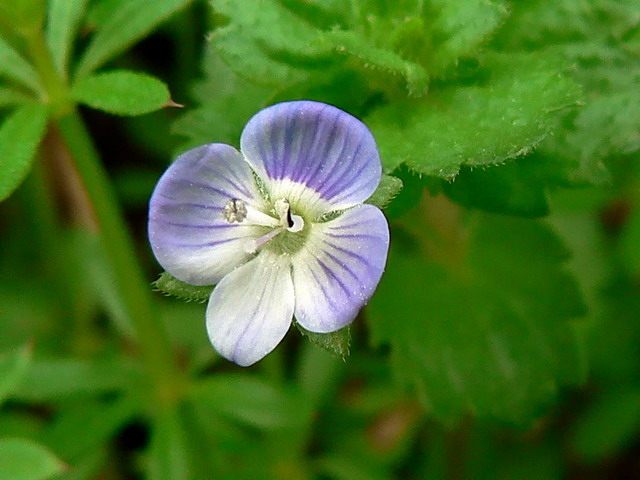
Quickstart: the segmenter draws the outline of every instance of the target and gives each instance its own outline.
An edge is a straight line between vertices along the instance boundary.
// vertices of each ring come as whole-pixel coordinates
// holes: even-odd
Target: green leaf
[[[232,70],[223,63],[214,45],[210,43],[207,47],[203,60],[204,78],[198,82],[193,89],[193,97],[197,107],[190,109],[173,125],[175,133],[187,138],[180,153],[190,148],[215,141],[238,146],[241,131],[246,123],[257,111],[266,106],[273,93],[273,89],[254,85],[235,74]]]
[[[145,74],[122,70],[114,70],[84,77],[73,86],[72,93],[73,98],[80,102],[97,109],[118,115],[134,116],[149,113],[168,105],[171,101],[169,92],[166,85],[156,78]]]
[[[194,386],[191,395],[194,399],[207,405],[207,408],[219,415],[233,420],[239,423],[266,430],[270,430],[287,427],[299,427],[307,421],[309,413],[308,408],[301,394],[297,391],[269,383],[254,376],[222,373],[204,380]]]
[[[530,2],[513,2],[512,12],[494,41],[503,50],[552,52],[564,59],[569,74],[584,87],[585,95],[585,106],[566,122],[564,129],[544,142],[540,149],[551,161],[555,161],[564,180],[573,183],[601,183],[610,180],[604,161],[607,157],[637,151],[640,147],[640,120],[636,114],[639,102],[637,92],[640,87],[640,59],[638,45],[637,26],[638,2],[617,2],[613,1],[585,2],[574,0],[550,3],[543,0],[534,0]]]
[[[403,183],[401,179],[394,176],[383,174],[380,183],[372,195],[365,203],[371,204],[383,208],[389,205],[393,200],[401,191],[403,187]]]
[[[49,421],[38,437],[41,442],[54,448],[57,454],[74,465],[78,462],[107,445],[123,426],[135,416],[140,415],[144,408],[137,397],[125,395],[106,395],[102,397],[73,399],[58,406],[55,417]]]
[[[0,439],[0,478],[8,480],[44,480],[48,479],[64,470],[65,465],[48,450],[34,442],[26,439],[12,438],[7,439]]]
[[[10,0],[0,0],[0,14],[3,18],[18,35],[26,35],[35,30],[42,28],[45,16],[45,0],[22,0],[17,2]]]
[[[302,335],[308,339],[313,344],[318,346],[327,352],[344,361],[348,357],[350,353],[351,335],[349,326],[343,328],[337,331],[328,333],[319,333],[308,331],[296,322],[294,323]]]
[[[181,421],[179,413],[176,409],[169,409],[162,412],[157,418],[153,426],[151,445],[147,457],[147,480],[188,480],[194,478],[190,471],[190,465],[188,459],[188,454],[186,433]]]
[[[15,51],[0,35],[0,77],[5,77],[29,88],[35,92],[39,91],[40,88],[37,75],[35,71],[27,61],[22,58],[20,54]]]
[[[577,422],[572,433],[572,442],[574,451],[587,463],[595,463],[611,457],[632,443],[640,428],[640,390],[636,387],[627,389],[613,389],[597,397],[586,413]]]
[[[383,107],[366,119],[380,147],[382,161],[387,172],[404,162],[416,172],[448,178],[455,176],[462,165],[476,166],[497,164],[528,153],[552,131],[562,117],[562,109],[576,104],[581,94],[577,86],[548,65],[544,58],[526,55],[499,56],[488,57],[485,66],[489,77],[482,84],[471,86],[450,86],[431,93],[423,102],[398,103]]]
[[[88,0],[49,0],[48,11],[48,18],[46,34],[46,40],[54,62],[59,74],[66,77],[69,59],[72,52],[72,48],[79,25],[86,8]]]
[[[640,277],[640,198],[635,207],[632,214],[625,225],[624,229],[621,233],[620,239],[621,251],[625,261],[625,265],[629,272],[636,276]]]
[[[17,188],[27,175],[36,153],[37,148],[44,135],[47,122],[47,110],[45,106],[33,104],[20,107],[5,120],[0,127],[0,178],[0,201],[4,200]]]
[[[431,23],[427,29],[431,36],[431,56],[428,60],[430,73],[439,75],[452,65],[461,57],[476,54],[478,49],[506,16],[508,11],[503,1],[481,0],[433,0],[426,8],[426,20]]]
[[[31,360],[32,352],[32,345],[26,345],[18,350],[0,355],[0,406],[6,398],[10,396],[19,385],[26,375]]]
[[[304,79],[308,74],[300,70],[293,69],[287,65],[285,60],[294,61],[319,57],[320,61],[326,58],[327,51],[313,47],[312,42],[318,39],[321,32],[273,0],[255,0],[249,9],[243,0],[213,0],[212,5],[217,13],[229,18],[228,24],[213,31],[211,41],[222,59],[239,76],[250,79],[254,82],[271,86],[280,86]]]
[[[529,157],[518,159],[507,164],[486,168],[472,169],[464,167],[453,182],[444,182],[443,189],[446,194],[455,201],[469,208],[477,208],[491,212],[510,214],[533,218],[548,215],[549,207],[545,191],[546,185],[537,162],[538,158],[534,155]]]
[[[165,294],[177,297],[189,301],[204,302],[208,301],[214,286],[195,286],[187,284],[177,279],[167,272],[163,272],[159,278],[153,283],[154,287]]]
[[[369,317],[374,345],[390,344],[392,365],[397,378],[416,389],[423,404],[436,417],[450,422],[467,414],[526,424],[542,413],[545,406],[552,401],[561,386],[578,384],[584,380],[584,362],[578,340],[569,320],[584,314],[584,306],[576,283],[563,266],[569,255],[549,228],[536,221],[485,215],[471,218],[468,224],[456,225],[456,207],[450,203],[432,200],[433,204],[414,210],[403,231],[397,232],[384,276],[369,306]],[[427,226],[416,220],[432,216],[435,223]]]
[[[13,89],[9,88],[0,87],[0,108],[17,105],[29,101],[29,97],[23,93]]]
[[[114,10],[106,22],[102,24],[84,53],[76,72],[78,78],[84,77],[114,57],[145,36],[175,13],[188,5],[192,0],[164,0],[160,2],[153,0],[139,0],[133,1],[120,2],[118,9]]]
[[[391,75],[396,75],[404,78],[410,95],[420,97],[426,93],[429,83],[429,75],[420,64],[407,60],[390,49],[377,47],[373,45],[365,38],[355,32],[334,30],[324,34],[318,43],[326,48],[330,48],[341,54],[351,56],[366,69],[380,70]]]
[[[15,397],[22,400],[37,401],[49,401],[75,397],[88,397],[106,393],[111,393],[128,388],[140,380],[141,373],[136,366],[124,360],[116,359],[88,360],[64,359],[38,359],[33,361],[27,373],[16,390]]]

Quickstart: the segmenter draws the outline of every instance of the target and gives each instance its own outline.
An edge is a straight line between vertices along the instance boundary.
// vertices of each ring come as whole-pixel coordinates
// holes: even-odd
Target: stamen
[[[227,202],[223,208],[222,213],[223,218],[229,223],[233,223],[236,222],[240,223],[246,218],[247,214],[247,210],[246,206],[242,200],[236,198],[232,198]]]
[[[228,200],[222,210],[222,217],[229,223],[244,223],[247,225],[255,225],[271,227],[276,227],[280,225],[280,222],[276,219],[256,209],[248,207],[241,199],[233,198]]]
[[[272,239],[277,235],[281,233],[283,230],[282,228],[278,228],[269,232],[261,237],[257,239],[250,239],[245,242],[244,246],[244,250],[248,253],[254,253],[263,245]]]

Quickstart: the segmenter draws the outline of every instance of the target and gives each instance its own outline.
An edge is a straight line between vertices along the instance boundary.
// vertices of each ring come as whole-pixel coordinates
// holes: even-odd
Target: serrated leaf
[[[584,307],[574,279],[565,271],[563,264],[569,254],[550,229],[535,221],[483,215],[451,232],[451,221],[442,221],[443,215],[455,217],[456,208],[450,204],[439,202],[433,206],[435,232],[418,220],[430,216],[428,206],[413,211],[411,222],[405,222],[412,236],[397,234],[383,278],[368,309],[374,344],[390,344],[393,369],[400,380],[416,389],[424,405],[438,418],[451,422],[467,414],[526,424],[541,414],[561,386],[579,383],[584,380],[584,369],[578,341],[569,320],[584,313]]]
[[[383,209],[391,203],[396,196],[400,193],[403,188],[403,183],[401,179],[394,176],[383,174],[380,183],[372,195],[365,203],[371,204]]]
[[[71,94],[74,99],[91,107],[117,115],[132,116],[141,115],[155,111],[169,104],[170,96],[167,86],[157,78],[145,74],[124,70],[114,70],[84,77],[74,85]]]
[[[324,33],[318,43],[341,54],[350,56],[357,60],[363,68],[378,70],[404,78],[410,95],[420,97],[426,93],[429,83],[429,76],[427,72],[420,64],[406,59],[390,49],[377,47],[373,45],[365,38],[352,31],[332,31]]]
[[[153,0],[122,1],[118,9],[114,10],[105,23],[101,25],[85,52],[76,71],[77,78],[81,78],[87,75],[114,57],[145,36],[172,15],[188,5],[192,0],[164,0],[160,2]]]
[[[541,144],[541,153],[557,164],[561,178],[571,183],[602,183],[611,179],[603,161],[608,157],[640,150],[640,121],[637,114],[640,65],[636,32],[639,8],[636,2],[620,2],[605,0],[597,2],[585,2],[577,0],[550,3],[543,0],[536,0],[529,2],[514,2],[511,14],[494,41],[501,49],[512,51],[551,51],[565,61],[569,75],[583,86],[585,93],[585,106],[578,111],[574,117],[567,119],[564,129]]]
[[[542,58],[528,55],[488,57],[484,67],[489,71],[487,80],[480,85],[468,86],[453,85],[431,93],[422,103],[394,104],[380,109],[366,119],[380,147],[382,161],[386,171],[391,171],[403,162],[416,172],[448,178],[455,176],[462,165],[475,166],[498,164],[530,152],[550,133],[562,118],[566,107],[575,105],[580,97],[580,91],[576,84],[561,75]]]
[[[431,34],[431,56],[428,61],[430,72],[437,75],[442,73],[462,56],[477,54],[477,50],[507,15],[508,11],[503,1],[472,0],[433,0],[427,6],[426,18],[430,24],[428,30]]]
[[[28,62],[17,52],[0,36],[0,77],[5,77],[27,87],[36,93],[40,88],[37,74]]]
[[[309,340],[312,344],[316,345],[331,354],[344,361],[348,357],[350,353],[351,336],[349,326],[343,328],[337,331],[328,333],[319,333],[308,331],[296,322],[295,324],[301,334]]]
[[[27,175],[39,144],[44,136],[48,113],[45,106],[37,104],[19,106],[0,126],[0,173],[0,201],[6,199],[17,188]]]
[[[177,279],[167,272],[163,272],[159,278],[154,284],[154,287],[166,294],[180,298],[189,301],[204,302],[208,301],[214,286],[195,286],[187,284]]]
[[[284,62],[281,57],[301,60],[319,55],[323,57],[322,52],[315,52],[311,43],[318,38],[319,31],[273,0],[256,0],[249,9],[243,0],[215,0],[211,2],[215,11],[229,18],[229,24],[214,30],[211,36],[212,43],[225,63],[238,75],[259,84],[279,86],[304,79],[308,74],[301,70],[293,69]]]
[[[15,351],[4,353],[0,357],[0,405],[9,396],[14,392],[26,375],[30,362],[32,354],[32,348],[29,344]]]
[[[88,0],[49,0],[48,5],[48,17],[46,33],[46,40],[54,62],[59,74],[65,77],[67,76],[68,63],[76,33],[83,15],[85,11]]]
[[[7,439],[0,439],[0,478],[8,480],[44,480],[48,479],[64,470],[65,465],[48,450],[31,440],[15,438],[9,438]]]
[[[543,177],[543,171],[544,165],[539,165],[539,159],[534,156],[516,160],[504,165],[475,169],[463,168],[453,182],[443,182],[443,191],[453,200],[469,208],[476,208],[492,212],[509,214],[532,218],[544,216],[549,213],[549,207],[546,195],[546,183]]]

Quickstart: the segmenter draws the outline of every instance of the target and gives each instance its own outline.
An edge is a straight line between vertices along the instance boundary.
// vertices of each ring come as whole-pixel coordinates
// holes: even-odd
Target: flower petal
[[[264,250],[256,258],[235,270],[224,278],[213,291],[208,304],[206,315],[208,333],[213,346],[221,355],[241,366],[248,366],[258,361],[274,349],[288,331],[293,317],[294,301],[294,293],[290,270],[290,259]]]
[[[229,223],[222,217],[222,209],[231,198],[240,199],[248,206],[261,209],[264,202],[257,189],[251,170],[239,152],[230,146],[222,144],[209,144],[190,150],[178,157],[161,178],[154,191],[150,201],[149,222],[148,228],[151,246],[158,261],[167,271],[180,280],[195,285],[213,285],[237,266],[249,260],[252,256],[242,247],[248,238],[258,237],[262,231],[259,227],[238,223]]]
[[[262,110],[249,121],[241,135],[241,151],[253,168],[263,179],[267,179],[273,196],[288,198],[292,204],[297,203],[320,213],[347,208],[363,202],[371,195],[378,185],[381,175],[381,164],[376,144],[371,132],[360,120],[333,106],[311,101],[296,101],[277,104]]]
[[[293,279],[296,299],[295,318],[306,330],[322,333],[335,331],[350,323],[372,295],[380,279],[386,263],[389,241],[389,231],[387,221],[379,209],[371,205],[360,205],[344,212],[341,216],[328,222],[313,225],[305,247],[295,255],[292,261],[293,267]]]

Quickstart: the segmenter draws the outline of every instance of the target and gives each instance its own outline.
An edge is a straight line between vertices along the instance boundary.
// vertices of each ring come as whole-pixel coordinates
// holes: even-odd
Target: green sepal
[[[213,286],[194,286],[181,281],[177,279],[167,272],[163,272],[159,278],[152,284],[156,289],[168,295],[177,297],[187,301],[193,301],[203,303],[208,300],[213,290]]]
[[[305,329],[296,321],[293,321],[302,335],[308,339],[311,343],[318,346],[329,353],[342,360],[345,361],[350,353],[351,336],[349,325],[337,331],[328,333],[321,333],[311,332]]]
[[[373,205],[383,209],[387,207],[391,202],[400,192],[403,188],[403,183],[401,179],[394,176],[383,174],[380,183],[374,192],[365,203]]]

